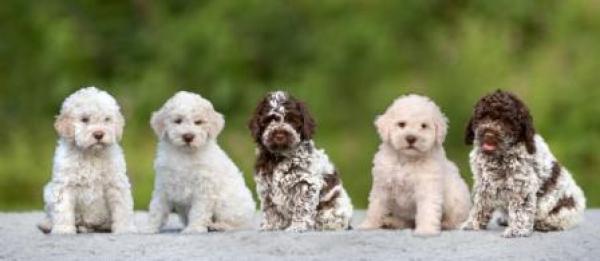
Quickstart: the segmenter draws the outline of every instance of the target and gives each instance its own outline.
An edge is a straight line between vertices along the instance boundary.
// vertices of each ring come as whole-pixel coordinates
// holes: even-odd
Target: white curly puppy
[[[44,193],[45,208],[47,216],[37,227],[45,233],[60,234],[73,234],[77,232],[110,231],[114,233],[128,233],[136,231],[133,216],[133,202],[126,170],[126,166],[122,150],[118,143],[121,138],[124,122],[119,106],[113,97],[107,93],[91,86],[75,92],[64,101],[54,126],[60,137],[55,152],[53,170],[51,181],[45,186]]]
[[[155,233],[164,225],[170,212],[175,211],[185,226],[184,233],[199,233],[211,230],[226,230],[248,228],[256,208],[250,192],[244,182],[242,173],[217,143],[217,137],[225,125],[223,116],[214,110],[211,103],[197,94],[183,91],[177,93],[165,103],[163,107],[152,115],[151,125],[159,139],[155,165],[156,176],[154,192],[149,208],[149,224],[146,232]]]
[[[447,130],[447,120],[438,107],[428,98],[416,95],[408,95],[396,99],[383,115],[376,119],[375,124],[382,141],[373,163],[373,182],[366,219],[361,225],[361,229],[393,228],[397,229],[415,228],[415,234],[421,236],[438,235],[441,229],[456,229],[467,217],[470,206],[469,191],[455,164],[447,159],[443,146]]]

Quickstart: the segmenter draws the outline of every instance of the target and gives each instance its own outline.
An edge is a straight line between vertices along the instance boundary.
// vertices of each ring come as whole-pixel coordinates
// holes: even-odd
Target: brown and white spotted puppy
[[[316,148],[312,139],[314,132],[315,124],[305,105],[288,94],[281,91],[276,91],[268,94],[258,105],[249,125],[252,134],[258,146],[255,170],[255,179],[263,213],[261,229],[266,230],[304,231],[311,230],[336,230],[349,228],[353,209],[350,199],[343,187],[335,168],[328,158],[324,151]]]
[[[513,94],[499,90],[479,100],[466,130],[466,143],[474,146],[470,156],[470,163],[474,178],[473,198],[474,204],[468,219],[462,229],[473,230],[485,229],[495,209],[506,215],[508,228],[503,232],[503,237],[516,237],[529,236],[534,229],[542,231],[563,230],[573,227],[581,221],[585,207],[585,198],[583,192],[577,185],[568,170],[560,165],[541,136],[535,133],[532,118],[526,105]]]

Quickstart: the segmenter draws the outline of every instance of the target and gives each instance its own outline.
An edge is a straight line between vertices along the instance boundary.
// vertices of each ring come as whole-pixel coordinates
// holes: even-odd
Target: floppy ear
[[[303,102],[298,102],[298,108],[302,116],[303,120],[303,124],[301,132],[301,136],[303,140],[311,140],[315,132],[315,129],[316,125],[314,119],[309,112],[306,106]]]
[[[376,117],[374,124],[380,137],[382,141],[386,142],[389,141],[390,130],[390,126],[389,126],[387,117],[383,114]]]
[[[520,125],[521,125],[521,129],[520,140],[524,142],[525,142],[526,148],[529,154],[534,154],[536,151],[535,140],[534,142],[535,131],[532,118],[527,109],[523,107],[520,112],[523,113],[523,117],[522,117]]]
[[[61,115],[58,115],[54,123],[54,127],[60,137],[67,138],[73,138],[74,134],[73,118],[64,114],[59,114]]]
[[[474,130],[475,126],[474,127],[474,122],[473,115],[469,120],[468,124],[467,124],[465,132],[465,136],[464,140],[466,145],[473,145],[474,140],[475,136]]]
[[[154,131],[158,138],[162,138],[164,134],[165,126],[165,115],[164,108],[161,108],[159,111],[153,112],[150,123]]]
[[[249,122],[248,127],[250,130],[252,136],[257,143],[260,143],[261,137],[260,138],[261,132],[261,128],[260,124],[261,116],[263,110],[266,105],[266,101],[263,99],[264,100],[260,102],[255,109],[254,113],[251,118]]]
[[[208,126],[208,130],[209,136],[215,139],[220,133],[223,129],[225,123],[223,115],[213,110],[208,114],[208,123],[207,121]]]
[[[120,111],[118,111],[114,120],[115,128],[115,136],[117,140],[117,141],[121,141],[123,133],[123,129],[125,124],[124,118]]]
[[[436,139],[437,144],[441,146],[444,142],[447,134],[448,128],[448,120],[444,114],[440,113],[439,114],[434,120],[435,129]]]

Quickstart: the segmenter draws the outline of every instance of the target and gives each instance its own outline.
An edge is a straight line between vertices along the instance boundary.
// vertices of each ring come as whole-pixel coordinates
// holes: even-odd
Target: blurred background
[[[399,94],[418,93],[433,97],[450,119],[450,131],[446,141],[448,156],[458,164],[467,182],[472,182],[467,160],[469,148],[463,144],[463,131],[474,104],[480,96],[499,88],[515,92],[530,106],[537,129],[544,136],[561,162],[572,170],[577,181],[585,190],[589,206],[600,207],[600,85],[600,0],[547,1],[425,0],[386,1],[281,1],[277,0],[217,1],[174,0],[170,1],[124,0],[40,1],[4,0],[0,4],[0,127],[0,210],[40,209],[42,205],[42,187],[49,180],[56,135],[52,125],[63,98],[80,87],[94,85],[110,92],[120,103],[127,122],[123,143],[137,209],[147,209],[153,185],[153,161],[156,139],[148,124],[151,112],[157,109],[177,90],[194,90],[209,99],[226,118],[226,128],[218,140],[243,171],[248,184],[254,192],[252,177],[254,147],[246,125],[256,103],[268,90],[283,89],[306,101],[318,122],[316,143],[327,151],[337,166],[357,208],[366,208],[371,181],[371,161],[379,142],[372,122]]]

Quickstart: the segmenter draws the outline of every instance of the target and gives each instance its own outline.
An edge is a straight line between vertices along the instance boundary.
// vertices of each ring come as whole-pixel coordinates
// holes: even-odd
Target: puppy
[[[370,195],[366,219],[361,225],[361,229],[393,228],[397,229],[415,228],[415,235],[426,236],[439,234],[441,229],[455,229],[466,219],[470,206],[469,191],[455,164],[446,158],[443,144],[447,131],[447,120],[438,107],[428,98],[416,95],[407,95],[399,98],[374,122],[382,141],[378,151],[373,160],[373,183]]]
[[[255,205],[250,192],[244,182],[242,173],[217,143],[217,138],[224,126],[223,116],[215,111],[211,103],[199,95],[188,92],[178,92],[165,103],[163,107],[152,115],[151,124],[159,140],[154,167],[156,172],[155,187],[149,209],[149,224],[146,232],[157,233],[166,222],[169,214],[174,211],[179,215],[181,222],[186,226],[182,233],[201,233],[210,230],[227,230],[249,228],[255,209]]]
[[[529,236],[534,229],[544,231],[569,229],[581,221],[585,207],[585,198],[582,191],[576,184],[568,170],[557,161],[540,135],[536,134],[531,116],[526,105],[513,94],[499,90],[480,99],[475,108],[466,130],[466,143],[473,146],[470,156],[470,163],[474,178],[474,205],[467,220],[462,227],[467,230],[477,230],[486,228],[494,210],[499,210],[507,215],[508,227],[503,233],[503,237],[518,237]]]
[[[304,104],[283,91],[276,91],[268,94],[258,105],[249,125],[252,135],[258,146],[255,170],[255,178],[257,189],[261,202],[261,208],[264,214],[261,226],[262,230],[283,230],[300,232],[310,230],[340,230],[349,228],[353,209],[349,198],[341,183],[339,175],[323,150],[317,149],[312,140],[315,126],[314,121]]]
[[[114,98],[107,93],[91,86],[80,90],[67,97],[55,122],[54,126],[59,135],[58,144],[55,151],[52,178],[45,187],[44,194],[46,217],[37,227],[45,233],[60,234],[73,234],[77,232],[110,231],[114,233],[128,233],[135,232],[133,213],[133,202],[126,170],[126,165],[122,150],[118,143],[120,141],[124,125],[124,120],[119,107]]]

